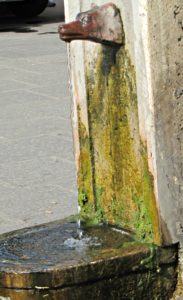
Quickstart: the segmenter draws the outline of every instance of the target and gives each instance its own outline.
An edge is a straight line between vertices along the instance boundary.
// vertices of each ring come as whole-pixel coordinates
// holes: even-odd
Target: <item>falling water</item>
[[[79,204],[78,205],[78,222],[77,220],[78,227],[78,231],[77,229],[78,234],[78,238],[81,239],[82,239],[83,235],[83,229],[82,231],[81,227],[80,212],[81,208]]]

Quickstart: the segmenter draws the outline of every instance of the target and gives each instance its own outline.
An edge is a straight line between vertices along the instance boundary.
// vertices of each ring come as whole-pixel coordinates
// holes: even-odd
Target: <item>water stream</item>
[[[78,217],[79,215],[77,223],[78,225],[78,238],[81,239],[82,239],[83,233],[82,229],[81,228],[81,224],[80,213],[81,209],[79,203],[78,206]]]

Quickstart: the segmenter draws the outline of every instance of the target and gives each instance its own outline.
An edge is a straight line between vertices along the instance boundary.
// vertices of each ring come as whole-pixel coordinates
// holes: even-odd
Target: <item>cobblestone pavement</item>
[[[0,22],[0,196],[0,233],[59,219],[77,212],[77,200],[75,170],[74,165],[70,114],[71,102],[68,84],[68,79],[66,45],[58,39],[57,28],[60,21],[53,16],[51,18],[43,16],[30,21],[19,21],[12,17],[1,17]]]

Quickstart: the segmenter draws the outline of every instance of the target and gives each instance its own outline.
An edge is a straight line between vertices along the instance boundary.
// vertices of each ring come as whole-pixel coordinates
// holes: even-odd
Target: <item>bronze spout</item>
[[[124,44],[124,32],[119,9],[112,3],[109,3],[99,7],[97,5],[90,10],[78,14],[75,21],[65,24],[59,25],[58,31],[61,39],[66,42],[70,42],[73,40],[87,40],[103,44],[113,44],[120,45]]]

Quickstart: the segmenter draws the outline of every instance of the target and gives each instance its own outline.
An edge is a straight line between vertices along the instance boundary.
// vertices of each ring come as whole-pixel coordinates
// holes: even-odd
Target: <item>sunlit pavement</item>
[[[66,45],[58,39],[57,26],[63,19],[60,12],[50,14],[48,10],[42,16],[29,20],[18,20],[10,15],[1,14],[0,23],[0,141],[0,233],[59,219],[77,212],[76,181],[73,154],[73,149],[70,114],[71,108],[71,102],[68,84],[68,78]]]

